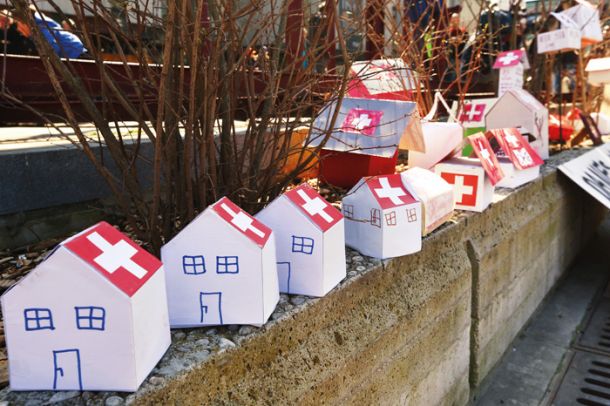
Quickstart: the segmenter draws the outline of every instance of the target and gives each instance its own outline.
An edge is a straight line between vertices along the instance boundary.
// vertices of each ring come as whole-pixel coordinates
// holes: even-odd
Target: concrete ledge
[[[595,229],[606,210],[556,172],[555,165],[581,152],[571,151],[552,158],[540,179],[513,192],[501,190],[497,202],[481,214],[463,213],[426,238],[421,253],[382,262],[348,251],[348,279],[324,298],[316,299],[283,295],[271,321],[262,329],[234,326],[173,331],[171,348],[137,393],[128,395],[109,393],[12,393],[6,389],[0,392],[0,399],[18,403],[66,400],[71,403],[118,402],[145,404],[191,403],[206,404],[466,404],[471,385],[475,386],[499,359],[507,346]]]

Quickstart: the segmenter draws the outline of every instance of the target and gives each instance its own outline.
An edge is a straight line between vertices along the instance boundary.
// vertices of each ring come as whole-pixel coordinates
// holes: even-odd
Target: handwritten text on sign
[[[610,208],[610,144],[605,144],[579,157],[560,166],[559,170],[569,177],[583,189],[608,208]]]

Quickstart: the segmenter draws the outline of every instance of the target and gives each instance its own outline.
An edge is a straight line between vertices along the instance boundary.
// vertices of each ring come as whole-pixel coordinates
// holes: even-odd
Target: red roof
[[[131,297],[151,278],[154,273],[162,267],[162,263],[155,257],[143,249],[119,231],[106,222],[101,222],[72,239],[62,244],[96,270],[124,293]]]
[[[223,220],[224,220],[239,232],[261,247],[265,246],[271,234],[272,230],[262,223],[240,208],[226,197],[223,197],[211,207]]]
[[[504,174],[500,167],[500,165],[494,152],[484,133],[479,132],[468,137],[468,140],[472,146],[475,153],[481,162],[482,166],[493,185],[497,184],[504,176]]]
[[[344,218],[340,211],[335,208],[324,199],[311,187],[305,183],[285,193],[285,196],[307,217],[320,229],[324,232],[328,230]]]
[[[404,188],[400,174],[390,174],[392,175],[387,175],[371,177],[366,180],[366,183],[372,194],[382,209],[387,209],[414,203],[418,201]]]
[[[537,166],[542,165],[543,161],[529,143],[516,128],[505,128],[503,129],[494,129],[490,131],[493,135],[506,155],[511,161],[515,167],[521,170]]]

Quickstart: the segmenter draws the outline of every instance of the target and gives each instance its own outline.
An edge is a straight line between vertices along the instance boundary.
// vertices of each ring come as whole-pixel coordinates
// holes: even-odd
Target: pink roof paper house
[[[11,390],[50,390],[135,391],[162,357],[171,342],[169,329],[164,272],[160,261],[137,245],[109,224],[102,222],[61,243],[41,264],[1,297],[8,356]]]
[[[478,133],[467,137],[477,158],[456,158],[442,162],[435,166],[435,172],[453,186],[455,204],[457,209],[481,212],[490,205],[493,199],[494,187],[504,176],[496,156],[484,134]]]
[[[162,248],[161,253],[166,272],[170,323],[172,327],[236,324],[262,325],[267,321],[279,300],[279,296],[274,236],[271,229],[241,209],[227,198],[223,198],[205,210]]]
[[[345,226],[346,244],[365,255],[383,259],[415,253],[421,250],[422,214],[421,203],[412,196],[405,188],[399,174],[393,174],[362,179],[342,200],[342,208],[345,219]]]
[[[453,214],[455,204],[454,199],[453,186],[438,175],[431,171],[415,167],[401,173],[401,178],[406,189],[417,199],[422,202],[423,215],[424,219],[423,226],[423,235],[428,234],[450,219]]]
[[[542,159],[548,159],[549,155],[549,146],[548,111],[545,106],[541,103],[529,93],[522,89],[513,89],[508,91],[501,97],[497,101],[486,114],[485,119],[487,130],[507,128],[518,128],[522,133],[531,135],[532,139],[530,143],[534,149]]]
[[[521,50],[504,51],[498,55],[492,68],[499,70],[498,97],[502,96],[507,90],[514,89],[521,89],[523,86],[523,80],[524,70],[529,69],[529,63],[525,51]]]
[[[352,64],[350,73],[352,77],[348,85],[347,94],[350,97],[373,99],[400,100],[406,101],[413,100],[412,92],[416,87],[415,81],[413,77],[413,71],[408,68],[402,59],[381,59],[366,61],[356,62]]]
[[[276,254],[280,292],[322,297],[346,277],[344,221],[341,212],[327,202],[312,188],[305,183],[278,197],[255,216],[274,231],[276,242]]]
[[[516,128],[508,128],[506,129],[496,129],[488,131],[488,137],[493,136],[500,148],[498,156],[500,167],[505,175],[503,179],[497,183],[497,187],[515,188],[536,179],[539,175],[541,166],[543,161]]]

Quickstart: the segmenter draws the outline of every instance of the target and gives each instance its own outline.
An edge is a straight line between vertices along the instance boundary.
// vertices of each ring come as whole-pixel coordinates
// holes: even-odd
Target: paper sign
[[[605,206],[610,209],[610,144],[605,144],[594,149],[566,163],[559,166],[559,170],[566,175],[588,193]]]
[[[266,322],[279,300],[279,294],[275,238],[270,228],[248,214],[225,197],[207,208],[170,241],[162,247],[161,253],[166,275],[170,325],[174,327],[184,327],[233,324],[246,324],[261,325]],[[310,243],[303,238],[295,242],[296,246],[306,250]]]
[[[32,271],[4,294],[1,299],[9,367],[10,388],[14,391],[28,390],[85,391],[136,391],[166,351],[171,341],[168,319],[165,280],[160,261],[140,248],[127,237],[106,223],[100,223],[63,242]]]
[[[281,293],[300,294],[319,297],[323,296],[338,284],[346,275],[345,248],[345,236],[343,215],[325,200],[312,188],[305,183],[278,197],[260,212],[255,217],[272,228],[276,239],[276,256],[278,280]]]
[[[537,53],[561,52],[580,49],[581,45],[581,34],[579,30],[572,28],[564,28],[556,30],[537,34]]]
[[[490,130],[491,133],[498,142],[501,148],[517,169],[522,170],[542,165],[544,162],[517,129],[513,128],[501,129]]]
[[[523,65],[520,64],[515,66],[501,69],[499,75],[498,96],[500,97],[509,90],[516,89],[523,89],[523,78],[524,70]]]
[[[488,140],[483,133],[479,133],[471,135],[467,138],[476,155],[479,159],[484,169],[487,174],[492,185],[494,185],[500,181],[504,176],[496,156],[491,147]]]
[[[477,123],[479,124],[483,122],[486,108],[487,107],[485,103],[477,103],[476,101],[472,101],[471,103],[465,104],[459,117],[460,122],[464,124],[469,123]]]

